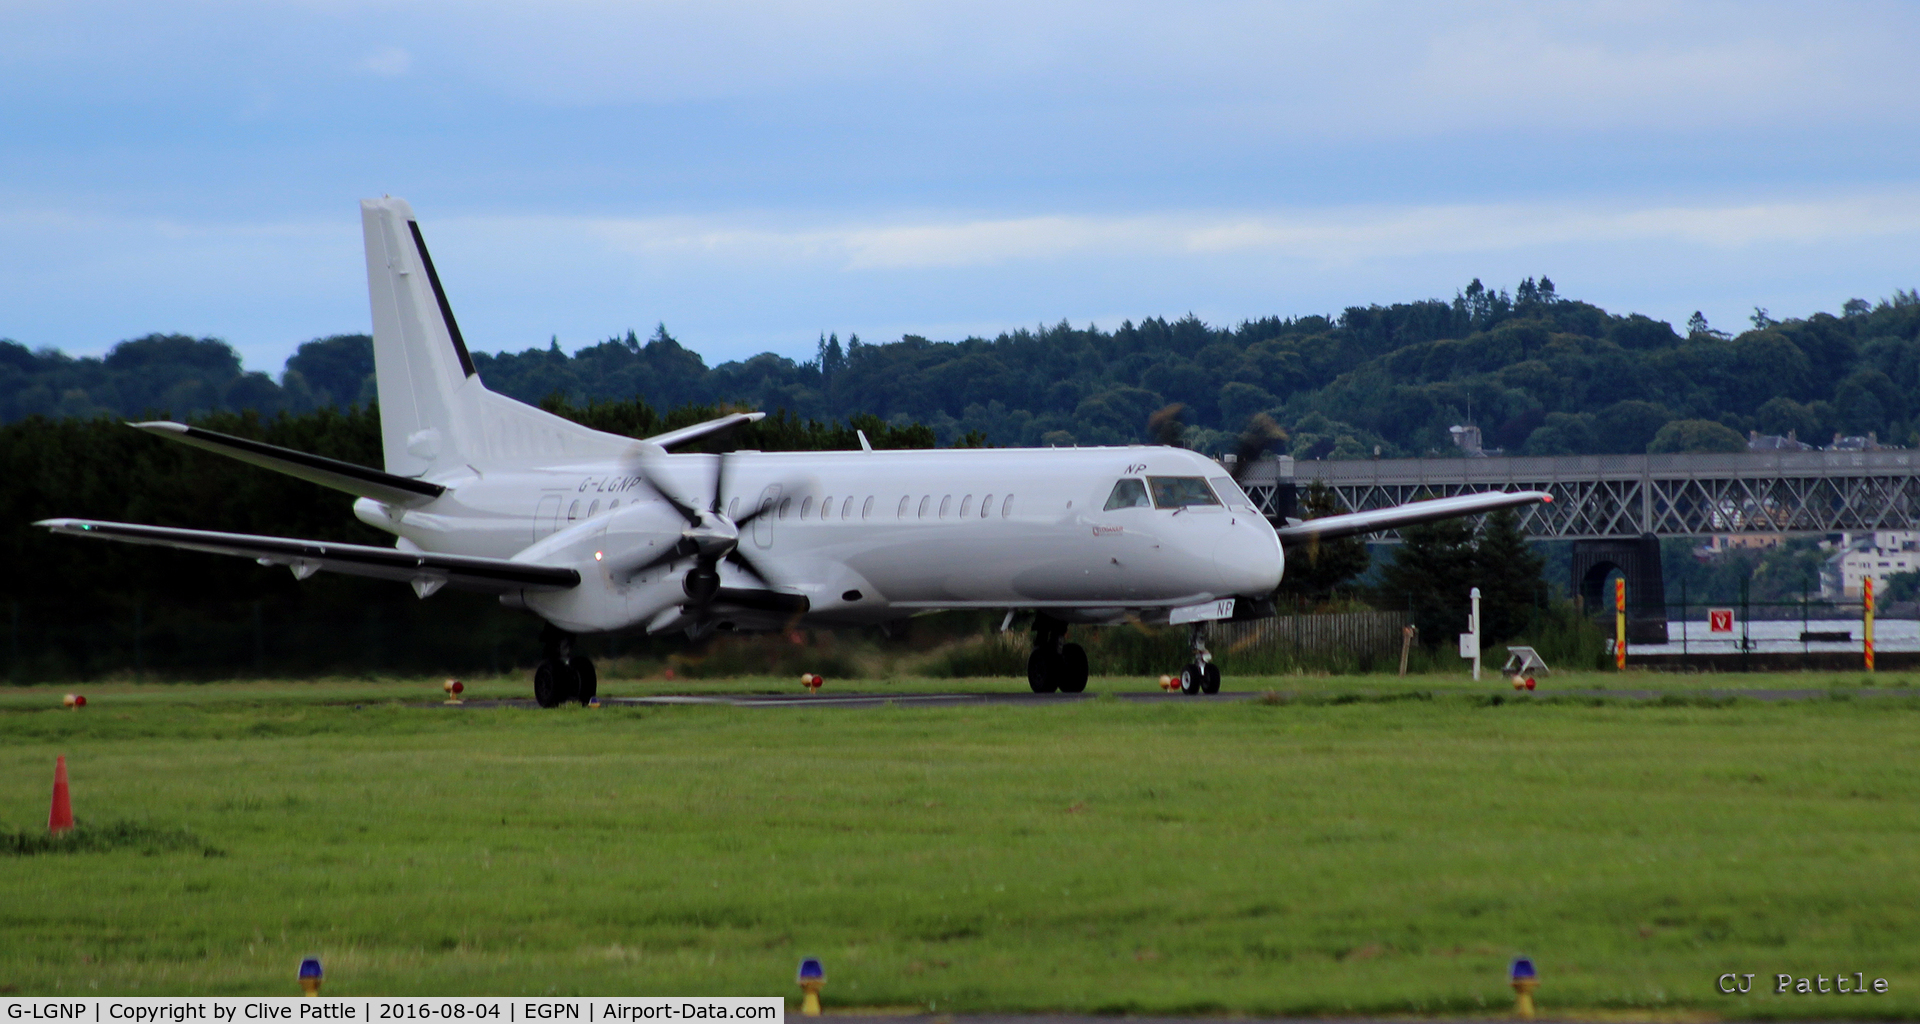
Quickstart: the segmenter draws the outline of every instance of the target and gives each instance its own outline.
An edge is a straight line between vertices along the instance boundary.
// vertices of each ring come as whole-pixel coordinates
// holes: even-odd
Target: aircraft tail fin
[[[615,457],[633,444],[630,439],[598,432],[487,390],[480,379],[411,208],[404,200],[389,197],[361,201],[385,464],[387,472],[415,478],[470,466],[481,469],[537,463]]]

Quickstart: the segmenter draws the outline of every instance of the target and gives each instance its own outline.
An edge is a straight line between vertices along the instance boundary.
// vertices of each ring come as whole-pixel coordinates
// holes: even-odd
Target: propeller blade
[[[664,490],[644,467],[636,467],[636,478],[656,495],[675,509],[689,525],[696,526],[700,524],[698,513]]]
[[[710,511],[716,515],[722,513],[727,473],[727,469],[730,453],[722,453],[718,456]]]
[[[780,503],[779,498],[761,505],[757,506],[750,512],[732,521],[737,529],[742,529],[759,517],[775,510]],[[791,496],[794,492],[803,489],[806,480],[785,482],[780,485],[779,492],[782,496]]]
[[[629,570],[630,575],[638,575],[659,566],[671,563],[684,557],[676,545],[667,549],[645,562]]]
[[[756,579],[770,589],[776,586],[749,558],[736,547],[725,556],[727,561],[738,567]]]

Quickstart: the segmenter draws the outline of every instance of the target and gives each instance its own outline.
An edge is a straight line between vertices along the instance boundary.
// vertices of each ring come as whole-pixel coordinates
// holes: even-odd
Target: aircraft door
[[[560,495],[550,495],[542,496],[537,507],[532,528],[532,540],[537,541],[557,531],[562,499]]]
[[[751,525],[754,542],[757,548],[765,549],[771,546],[773,539],[773,522],[777,515],[777,508],[782,490],[781,485],[776,484],[766,487],[754,508],[758,509],[765,508],[766,512],[754,519]]]

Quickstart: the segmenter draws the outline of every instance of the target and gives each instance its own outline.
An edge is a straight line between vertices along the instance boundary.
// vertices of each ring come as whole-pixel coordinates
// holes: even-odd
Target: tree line
[[[1920,294],[1908,289],[1878,302],[1850,299],[1839,313],[1778,321],[1759,309],[1737,336],[1713,327],[1698,313],[1678,332],[1667,322],[1560,297],[1550,279],[1524,279],[1511,293],[1473,281],[1452,298],[1350,307],[1337,316],[1264,317],[1223,328],[1194,318],[1130,320],[1111,330],[1065,323],[949,342],[910,335],[881,344],[824,335],[807,361],[768,353],[711,367],[660,325],[644,340],[633,332],[567,353],[556,341],[518,352],[475,353],[475,364],[489,388],[531,403],[554,397],[575,405],[638,399],[657,409],[734,403],[828,424],[861,413],[895,424],[925,424],[945,446],[970,437],[994,445],[1112,444],[1171,439],[1209,453],[1229,452],[1248,423],[1263,414],[1285,430],[1285,450],[1299,459],[1459,454],[1448,428],[1477,423],[1488,448],[1529,455],[1733,449],[1753,430],[1821,443],[1836,435],[1874,435],[1884,444],[1914,445],[1920,433]],[[369,338],[346,334],[306,342],[287,362],[279,378],[244,370],[231,348],[214,339],[156,335],[123,342],[102,358],[80,358],[0,340],[0,418],[132,416],[159,409],[177,416],[248,409],[265,415],[367,405],[376,398]],[[1171,426],[1149,427],[1152,415],[1177,406]]]

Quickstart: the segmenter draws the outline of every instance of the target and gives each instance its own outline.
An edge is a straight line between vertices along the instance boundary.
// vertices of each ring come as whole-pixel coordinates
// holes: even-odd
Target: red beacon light
[[[804,688],[808,690],[810,694],[816,694],[824,682],[823,678],[819,675],[814,673],[803,673],[800,680]]]
[[[64,695],[62,703],[64,707],[71,710],[80,708],[85,706],[87,701],[84,695],[72,693]]]
[[[464,703],[461,696],[465,688],[463,683],[456,679],[448,679],[443,684],[443,689],[448,698],[445,703],[451,705],[458,705]]]

